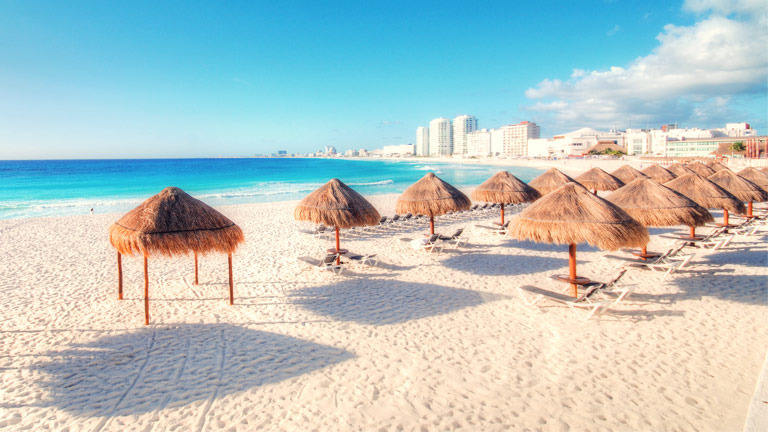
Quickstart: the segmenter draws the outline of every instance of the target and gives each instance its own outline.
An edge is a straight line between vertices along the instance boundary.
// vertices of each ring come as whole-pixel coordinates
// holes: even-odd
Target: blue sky
[[[524,120],[537,121],[545,137],[587,125],[596,128],[656,127],[667,122],[700,127],[721,127],[727,121],[748,121],[764,135],[768,130],[766,90],[768,54],[752,51],[766,42],[760,19],[765,20],[765,7],[754,1],[697,0],[686,2],[607,1],[475,2],[52,2],[0,0],[0,158],[84,158],[237,156],[286,150],[298,152],[312,151],[330,144],[341,148],[369,148],[415,141],[415,128],[439,116],[477,115],[481,127],[491,128]]]

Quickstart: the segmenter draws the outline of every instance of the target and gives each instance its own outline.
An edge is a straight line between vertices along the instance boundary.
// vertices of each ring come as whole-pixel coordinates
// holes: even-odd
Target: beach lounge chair
[[[327,270],[331,271],[335,274],[340,275],[343,270],[343,266],[335,264],[338,257],[338,254],[328,253],[323,259],[319,260],[304,256],[297,259],[309,265],[316,270],[323,271]]]
[[[377,254],[348,254],[344,256],[349,259],[350,263],[354,263],[360,267],[367,265],[372,267],[376,267],[379,261]]]
[[[449,243],[454,249],[466,244],[467,240],[467,236],[462,236],[464,229],[460,227],[453,235],[449,236],[438,236],[439,240]]]
[[[589,288],[579,297],[575,298],[562,293],[559,293],[528,285],[516,288],[521,298],[527,305],[531,306],[535,305],[544,299],[567,306],[578,316],[583,320],[587,320],[593,316],[602,314],[606,310],[608,306],[619,302],[614,300],[593,300],[592,297],[599,291],[596,286]]]

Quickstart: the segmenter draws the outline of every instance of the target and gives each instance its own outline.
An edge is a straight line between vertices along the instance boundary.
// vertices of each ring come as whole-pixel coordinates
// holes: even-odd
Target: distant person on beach
[[[94,214],[94,210],[92,207],[90,210],[90,214],[93,215]]]

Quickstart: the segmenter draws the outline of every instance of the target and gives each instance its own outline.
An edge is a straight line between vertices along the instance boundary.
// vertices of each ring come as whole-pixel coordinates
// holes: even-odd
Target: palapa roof
[[[225,253],[234,252],[239,244],[244,241],[243,232],[235,223],[213,208],[176,187],[168,187],[151,197],[110,226],[109,231],[110,242],[121,254],[128,255],[138,254],[148,256],[160,254],[168,256],[193,252],[202,254],[213,251]]]
[[[456,188],[441,179],[431,172],[429,172],[418,181],[406,189],[396,202],[396,213],[401,214],[406,213],[410,213],[428,216],[437,216],[449,212],[469,209],[471,205],[471,200],[466,195]]]
[[[640,178],[608,195],[606,199],[624,210],[631,216],[645,226],[652,226],[656,227],[680,225],[695,226],[700,226],[713,221],[712,215],[705,209],[689,198],[678,192],[664,186],[650,179]]]
[[[761,167],[763,168],[759,168],[758,170],[765,173],[768,173],[768,167]]]
[[[472,197],[474,200],[487,202],[509,204],[514,204],[526,202],[531,202],[541,197],[541,194],[535,189],[517,178],[507,171],[499,171],[472,191]]]
[[[671,172],[676,176],[680,176],[689,174],[694,173],[696,173],[685,166],[684,165],[675,163],[668,166],[666,169]]]
[[[678,192],[686,196],[705,208],[723,208],[736,213],[744,213],[746,209],[743,203],[737,198],[716,184],[707,179],[696,174],[689,174],[677,178],[663,185]]]
[[[728,167],[720,163],[712,161],[706,163],[706,167],[707,166],[717,172],[723,170],[730,170]]]
[[[624,186],[624,182],[616,177],[597,167],[594,167],[575,178],[575,180],[588,189],[593,189],[605,191],[612,191]]]
[[[644,169],[642,172],[655,181],[659,183],[665,183],[677,177],[677,176],[666,169],[657,164],[653,164]]]
[[[509,235],[520,240],[530,240],[541,243],[571,244],[587,243],[606,250],[614,250],[624,247],[638,247],[646,245],[649,240],[647,229],[619,207],[595,195],[579,184],[570,182],[564,185],[533,203],[520,214],[512,218],[509,229]]]
[[[742,201],[764,201],[768,200],[768,192],[767,192],[754,183],[734,173],[733,171],[727,169],[721,170],[709,177],[708,179],[732,194]]]
[[[695,163],[688,164],[687,167],[690,170],[703,177],[708,177],[716,172],[715,170],[699,162],[693,162]]]
[[[361,195],[339,180],[334,178],[304,198],[296,207],[294,211],[294,219],[302,221],[306,221],[341,228],[347,228],[378,224],[380,217],[379,212]]]
[[[641,177],[644,178],[648,178],[648,176],[640,171],[634,168],[629,165],[624,165],[611,173],[613,176],[619,179],[626,184],[630,183],[636,179]]]
[[[561,186],[569,182],[577,182],[577,181],[561,172],[555,168],[550,168],[549,170],[535,178],[528,185],[534,188],[543,195],[555,190]]]
[[[760,171],[752,167],[748,167],[738,172],[737,174],[742,177],[754,183],[763,189],[768,191],[768,174]]]

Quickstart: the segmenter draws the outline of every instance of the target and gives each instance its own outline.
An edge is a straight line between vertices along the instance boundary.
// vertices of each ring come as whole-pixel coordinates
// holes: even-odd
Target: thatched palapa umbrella
[[[592,189],[594,194],[597,194],[597,190],[606,191],[612,191],[620,188],[624,186],[624,182],[612,175],[597,167],[594,167],[578,176],[575,180],[588,189]]]
[[[504,225],[504,206],[507,204],[516,204],[526,202],[532,202],[541,197],[541,194],[534,188],[523,182],[507,171],[500,171],[487,180],[475,189],[472,193],[472,197],[474,200],[501,204],[501,225]]]
[[[629,184],[636,179],[641,177],[644,178],[649,178],[645,174],[629,165],[624,165],[611,173],[612,175],[620,180],[625,184]]]
[[[718,172],[722,170],[730,170],[728,167],[718,162],[712,161],[706,163],[706,167],[707,166],[712,169],[716,172]]]
[[[528,184],[537,190],[541,195],[545,195],[557,189],[561,186],[567,183],[572,182],[578,183],[577,181],[556,169],[557,168],[550,168],[549,170],[535,178]]]
[[[763,172],[752,167],[748,167],[736,173],[740,176],[754,183],[763,189],[768,191],[768,173]]]
[[[294,211],[295,219],[335,227],[336,252],[340,253],[339,229],[378,224],[380,213],[361,195],[339,180],[334,178],[304,198],[296,207]],[[340,256],[336,262],[340,265]]]
[[[763,201],[768,200],[768,193],[756,184],[736,174],[732,171],[728,169],[724,169],[710,176],[708,179],[732,194],[741,201],[747,201],[748,205],[747,216],[752,217],[752,206],[753,201]],[[724,224],[728,226],[728,215],[727,210],[724,210]]]
[[[650,179],[637,179],[631,183],[611,193],[606,199],[624,210],[633,218],[647,227],[658,227],[680,225],[686,225],[691,227],[700,226],[713,221],[712,215],[705,209],[689,198]],[[658,256],[658,254],[648,254],[646,246],[643,246],[639,257],[644,260],[650,257]]]
[[[704,178],[708,177],[716,172],[715,170],[699,162],[694,162],[686,166],[688,169],[693,171],[700,176],[704,177]]]
[[[579,278],[576,273],[576,244],[585,242],[606,250],[614,250],[624,247],[641,247],[649,241],[647,229],[619,207],[595,195],[577,183],[568,183],[533,203],[524,211],[512,219],[509,235],[520,240],[530,240],[541,243],[569,244],[569,276],[559,276],[561,280],[571,283],[574,297],[576,294],[576,285],[588,282],[585,278]]]
[[[764,173],[768,174],[768,167],[763,167],[758,170]]]
[[[396,210],[397,214],[408,213],[429,216],[430,220],[430,233],[434,235],[434,217],[450,212],[470,209],[471,200],[461,191],[439,178],[434,173],[429,172],[418,181],[406,189],[396,202]]]
[[[657,164],[653,164],[646,168],[642,172],[652,179],[658,183],[662,184],[672,180],[677,176],[666,169]]]
[[[678,177],[684,175],[695,173],[695,172],[689,169],[685,166],[681,164],[676,163],[668,166],[666,169]]]
[[[665,186],[678,192],[688,197],[703,207],[708,209],[715,208],[722,208],[739,213],[744,213],[745,209],[744,204],[731,194],[716,184],[707,179],[696,174],[689,174],[677,178],[665,184]],[[690,239],[698,239],[695,235],[695,227],[691,226],[690,231]]]
[[[110,243],[118,250],[119,299],[122,299],[122,255],[141,254],[144,259],[144,278],[145,324],[149,324],[148,257],[155,255],[169,256],[193,253],[195,257],[195,285],[198,281],[197,272],[197,255],[209,252],[220,252],[228,254],[230,306],[233,302],[232,254],[244,239],[242,231],[236,224],[219,212],[176,187],[168,187],[126,214],[109,228]]]

